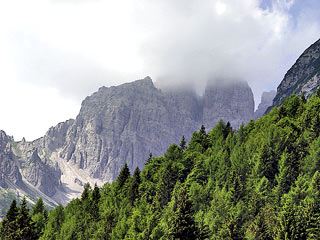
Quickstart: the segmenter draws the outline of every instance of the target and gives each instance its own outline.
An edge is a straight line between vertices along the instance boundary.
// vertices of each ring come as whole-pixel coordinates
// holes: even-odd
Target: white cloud
[[[0,67],[0,81],[3,91],[0,104],[4,116],[0,121],[0,128],[19,138],[23,135],[30,139],[41,136],[50,126],[76,115],[81,100],[102,85],[108,86],[134,80],[149,75],[160,85],[180,86],[192,85],[201,91],[208,79],[218,80],[227,78],[248,80],[253,89],[257,102],[262,91],[276,88],[284,74],[306,47],[319,38],[319,24],[312,16],[316,16],[318,11],[305,9],[293,17],[289,10],[298,4],[292,0],[273,0],[272,8],[260,9],[261,0],[164,0],[160,1],[154,0],[80,0],[12,0],[0,2]],[[17,110],[21,107],[30,118],[21,120]]]

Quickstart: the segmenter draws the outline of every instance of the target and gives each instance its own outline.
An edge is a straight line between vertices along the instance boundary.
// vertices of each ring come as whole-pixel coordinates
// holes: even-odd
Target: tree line
[[[188,144],[183,136],[179,144],[172,144],[163,156],[153,157],[151,153],[142,172],[137,167],[132,174],[127,165],[123,167],[116,181],[104,184],[102,187],[86,185],[80,199],[74,199],[65,207],[59,206],[48,213],[45,209],[41,198],[29,212],[24,198],[19,207],[14,200],[1,225],[1,239],[104,239],[166,240],[177,239],[183,240],[226,239],[320,239],[320,92],[307,101],[304,96],[299,97],[295,95],[288,98],[281,107],[275,108],[257,121],[250,121],[246,126],[242,125],[238,130],[234,130],[229,123],[220,122],[208,133],[203,125],[198,132],[194,132]]]

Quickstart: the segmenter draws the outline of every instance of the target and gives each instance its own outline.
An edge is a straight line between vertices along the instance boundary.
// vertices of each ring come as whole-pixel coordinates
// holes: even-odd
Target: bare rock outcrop
[[[3,187],[8,187],[6,186],[11,185],[22,186],[23,184],[22,179],[17,162],[12,150],[13,139],[11,137],[7,136],[5,132],[4,131],[0,131],[0,186]]]
[[[252,91],[246,82],[233,82],[222,84],[209,84],[203,96],[199,96],[192,90],[161,90],[155,87],[150,77],[114,87],[102,87],[82,102],[81,109],[75,120],[69,120],[49,129],[44,137],[31,142],[24,141],[15,142],[9,137],[0,135],[0,156],[4,156],[5,161],[0,161],[3,166],[0,170],[0,183],[4,182],[3,177],[18,184],[24,181],[50,198],[66,203],[68,198],[62,195],[68,195],[79,192],[87,181],[96,182],[114,181],[126,162],[132,172],[136,167],[143,168],[150,152],[155,156],[162,155],[172,143],[179,143],[183,134],[188,141],[192,135],[203,123],[209,131],[219,120],[230,121],[234,128],[238,128],[242,122],[246,123],[253,118],[254,104]]]
[[[114,180],[126,162],[131,170],[138,166],[142,169],[150,152],[155,156],[163,154],[173,141],[178,143],[183,134],[188,140],[194,131],[198,130],[203,123],[209,130],[220,120],[229,121],[236,128],[253,118],[254,104],[252,91],[246,82],[237,82],[208,86],[203,97],[199,97],[192,91],[162,91],[154,86],[151,78],[147,78],[115,87],[108,88],[104,87],[84,100],[79,114],[68,130],[66,136],[66,141],[60,153],[60,157],[89,172],[90,176],[107,181]]]
[[[287,97],[293,94],[301,95],[303,93],[308,98],[319,88],[320,84],[320,39],[303,52],[303,53],[297,60],[293,66],[289,69],[284,78],[280,84],[277,89],[277,94],[273,102],[273,106],[280,106]]]

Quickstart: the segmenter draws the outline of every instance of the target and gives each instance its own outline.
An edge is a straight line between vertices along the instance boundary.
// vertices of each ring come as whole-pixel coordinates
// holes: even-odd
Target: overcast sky
[[[208,79],[218,81],[225,79],[247,80],[254,91],[256,104],[258,105],[262,91],[276,89],[286,72],[302,52],[311,44],[320,38],[320,0],[314,0],[179,0],[17,0],[8,0],[0,2],[0,81],[1,85],[0,104],[0,128],[17,140],[24,136],[28,140],[33,140],[44,135],[48,128],[77,115],[82,100],[102,86],[110,86],[143,78],[148,75],[160,86],[191,86],[201,93]]]

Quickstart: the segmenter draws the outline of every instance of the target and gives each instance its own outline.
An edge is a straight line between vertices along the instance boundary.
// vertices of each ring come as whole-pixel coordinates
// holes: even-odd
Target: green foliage
[[[139,185],[141,184],[140,171],[138,167],[137,167],[134,172],[130,186],[129,191],[129,195],[128,197],[131,204],[132,205],[134,205],[135,200],[139,197]]]
[[[19,208],[14,201],[1,225],[1,239],[18,239],[15,234],[25,234],[23,239],[38,239],[88,239],[131,239],[144,240],[191,239],[320,239],[320,93],[307,100],[294,95],[287,99],[280,108],[273,109],[266,115],[256,121],[250,121],[246,126],[241,125],[238,131],[233,130],[230,123],[219,122],[211,131],[207,132],[204,126],[193,134],[188,145],[183,136],[179,145],[172,144],[163,156],[154,158],[151,154],[142,172],[137,168],[131,177],[129,167],[125,164],[116,181],[112,183],[107,183],[102,187],[86,185],[80,199],[74,199],[66,207],[58,206],[47,215],[41,198],[29,214],[24,203]]]
[[[194,213],[192,204],[188,197],[187,190],[183,189],[179,195],[177,200],[175,204],[176,204],[176,209],[169,225],[168,238],[169,239],[176,239],[193,240],[198,239],[199,234],[199,230],[196,225],[194,218]]]
[[[120,172],[118,177],[117,180],[119,188],[122,188],[125,184],[128,179],[129,179],[130,175],[130,171],[126,162],[125,164],[121,171]]]
[[[16,203],[16,200],[13,200],[6,214],[6,215],[1,224],[0,238],[3,239],[13,239],[17,230],[18,230],[18,227],[16,223],[16,220],[18,216],[18,212],[19,210]]]

